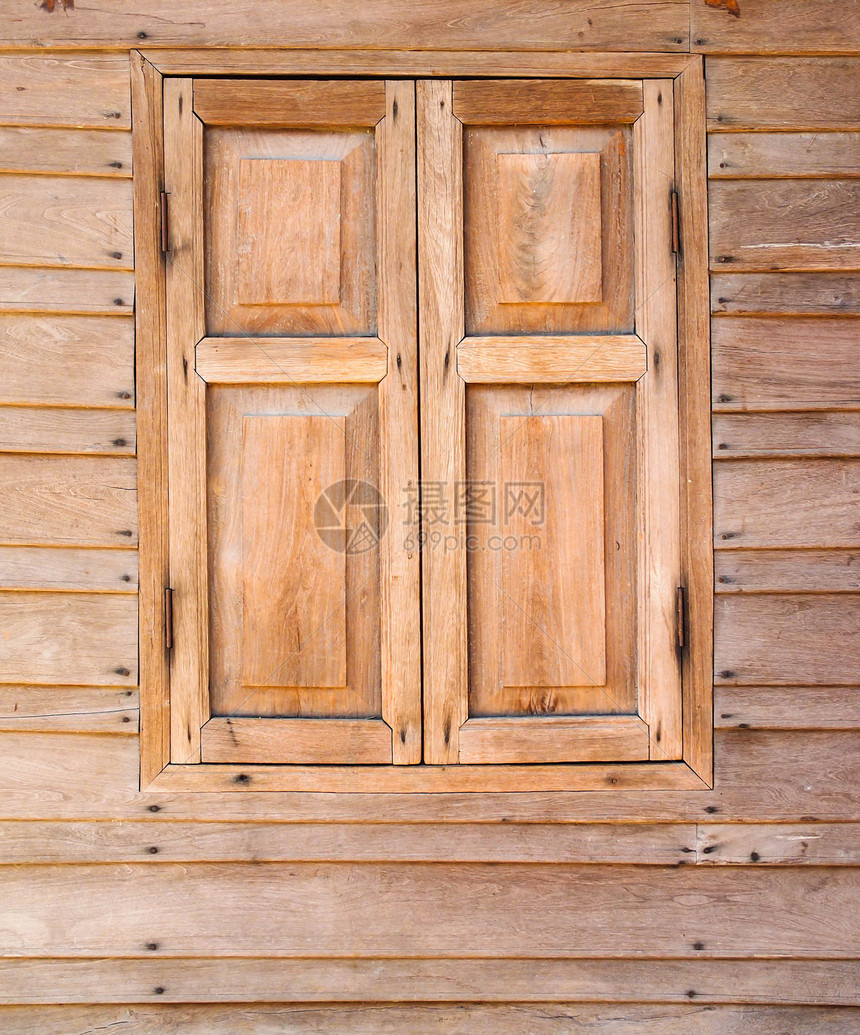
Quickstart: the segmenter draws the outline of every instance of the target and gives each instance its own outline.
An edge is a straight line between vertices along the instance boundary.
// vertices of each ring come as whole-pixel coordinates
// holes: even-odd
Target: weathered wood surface
[[[860,6],[856,0],[840,0],[839,4],[828,0],[781,0],[778,4],[764,0],[691,0],[691,48],[698,51],[721,53],[737,52],[818,53],[830,51],[847,52],[860,50]]]
[[[646,1006],[635,1004],[619,1007],[537,1002],[534,1006],[498,1004],[318,1006],[251,1005],[231,1006],[209,1005],[172,1006],[168,1005],[50,1007],[12,1006],[0,1010],[0,1021],[20,1035],[84,1035],[101,1029],[133,1030],[140,1035],[230,1035],[238,1029],[265,1035],[378,1035],[381,1031],[417,1035],[436,1030],[458,1035],[494,1035],[502,1030],[510,1035],[554,1035],[561,1030],[587,1030],[598,1035],[687,1035],[691,1030],[701,1035],[780,1035],[789,1030],[795,1035],[816,1035],[825,1030],[833,1035],[854,1035],[860,1022],[860,1010],[849,1008],[764,1006]]]
[[[716,552],[715,560],[717,593],[796,592],[860,592],[860,550],[721,550]]]
[[[788,825],[713,825],[703,824],[698,829],[697,860],[698,864],[737,864],[748,863],[766,865],[857,865],[860,861],[860,824],[843,825],[808,824]]]
[[[19,685],[15,686],[0,686],[0,730],[15,732],[41,731],[107,733],[136,735],[138,731],[138,691],[128,689],[122,690],[93,687],[48,687]],[[44,830],[41,822],[38,826],[40,838]]]
[[[719,271],[727,269],[741,271],[804,271],[854,269],[860,266],[860,180],[821,180],[712,181],[709,192],[711,269]]]
[[[80,51],[75,53],[51,48],[50,52],[6,53],[0,55],[0,122],[9,125],[81,128],[126,129],[130,128],[130,100],[127,55]],[[65,16],[71,11],[66,7],[55,15],[54,21],[60,40],[68,28]],[[34,22],[44,30],[48,27],[44,12],[33,10]],[[4,28],[17,19],[6,9],[3,18]]]
[[[73,130],[57,128],[0,127],[0,172],[29,172],[68,175],[130,178],[132,174],[131,133],[126,132],[107,133],[99,130]]]
[[[131,315],[134,302],[134,279],[132,273],[112,270],[87,270],[56,268],[47,269],[34,267],[0,267],[0,312],[31,313]]]
[[[786,456],[860,456],[860,412],[821,411],[816,412],[768,413],[717,413],[713,415],[713,445],[715,458]]]
[[[850,177],[860,176],[860,134],[853,132],[814,132],[774,133],[749,133],[711,134],[708,143],[708,174],[711,179],[763,178]]]
[[[135,414],[128,410],[94,410],[33,407],[5,406],[0,409],[0,451],[30,453],[59,453],[82,454],[88,453],[133,456],[135,449]]]
[[[860,547],[860,528],[857,521],[857,509],[860,502],[860,461],[827,458],[817,460],[805,459],[728,461],[717,464],[714,469],[715,543],[718,548]]]
[[[743,687],[721,686],[715,689],[715,726],[724,729],[807,729],[812,730],[835,729],[860,729],[860,689],[851,686],[829,687]]]
[[[0,250],[0,263],[22,266],[62,266],[130,270],[133,264],[132,231],[132,186],[128,180],[6,174],[0,176],[0,211],[6,230]]]
[[[610,0],[572,0],[562,8],[540,5],[524,9],[514,0],[497,0],[476,10],[467,0],[442,0],[426,7],[399,4],[394,0],[377,0],[347,9],[310,7],[297,0],[257,0],[251,8],[238,9],[228,0],[215,0],[205,11],[191,10],[180,0],[145,0],[132,15],[121,9],[121,0],[110,0],[100,8],[57,8],[49,18],[44,10],[20,6],[5,16],[0,43],[9,46],[56,45],[68,47],[251,46],[310,47],[498,49],[687,51],[689,20],[687,0],[632,0],[621,9]]]
[[[709,130],[767,129],[855,130],[860,113],[860,57],[804,58],[717,57],[706,59]],[[844,16],[844,2],[830,7],[841,20]],[[787,42],[790,37],[780,32],[780,42]],[[704,0],[692,0],[701,7]],[[820,7],[828,0],[819,0]]]
[[[823,685],[856,683],[860,664],[860,595],[788,595],[718,596],[715,609],[715,680],[716,684],[799,684]],[[833,644],[832,649],[822,649],[828,643]]]
[[[27,545],[99,546],[129,547],[134,545],[137,537],[136,484],[136,463],[132,458],[72,457],[0,454],[0,481],[5,486],[0,498],[0,543]]]
[[[6,589],[20,589],[125,593],[136,593],[138,558],[135,550],[63,548],[20,546],[0,546],[0,586]]]
[[[714,273],[711,278],[711,300],[713,314],[750,315],[860,315],[860,276],[856,273],[786,273],[746,274]]]
[[[137,601],[130,595],[39,593],[14,591],[0,593],[0,624],[4,630],[4,638],[0,646],[0,681],[12,683],[24,682],[84,685],[135,686],[137,670]]]

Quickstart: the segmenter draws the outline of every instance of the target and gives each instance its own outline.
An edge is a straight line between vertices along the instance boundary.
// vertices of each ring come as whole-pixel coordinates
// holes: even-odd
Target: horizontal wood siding
[[[248,12],[219,1],[202,13],[175,2],[137,5],[133,14],[61,4],[18,6],[0,26],[0,45],[49,44],[49,49],[0,52],[0,206],[17,227],[0,248],[0,649],[0,1004],[0,1029],[24,1033],[82,1032],[111,1025],[141,1032],[499,1032],[699,1033],[854,1032],[860,1024],[858,909],[860,742],[860,273],[858,208],[860,176],[860,10],[855,0],[603,2],[405,5],[374,0],[352,15],[280,0],[256,0]],[[716,599],[715,788],[711,791],[410,795],[138,792],[137,591],[130,109],[126,47],[261,44],[436,48],[706,51],[710,139]]]

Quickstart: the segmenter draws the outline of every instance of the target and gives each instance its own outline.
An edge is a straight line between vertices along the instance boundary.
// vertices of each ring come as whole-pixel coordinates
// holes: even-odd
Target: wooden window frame
[[[587,790],[707,790],[713,786],[713,520],[712,516],[705,91],[702,59],[699,55],[277,50],[254,51],[160,50],[131,52],[133,118],[136,299],[135,316],[138,413],[146,415],[138,430],[140,555],[141,789],[158,792],[238,790],[373,793],[541,792]],[[161,247],[159,197],[164,181],[162,88],[167,77],[238,76],[411,78],[539,78],[670,79],[674,81],[675,171],[682,245],[677,266],[679,392],[681,428],[681,575],[686,594],[686,640],[682,654],[682,760],[668,762],[414,765],[176,764],[169,763],[170,715],[168,651],[165,646],[164,590],[168,584],[166,269]]]

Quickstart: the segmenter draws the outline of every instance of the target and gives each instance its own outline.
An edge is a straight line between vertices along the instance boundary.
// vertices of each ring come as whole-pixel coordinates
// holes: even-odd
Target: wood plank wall
[[[81,1032],[112,1023],[137,1032],[564,1032],[854,1032],[860,1025],[858,900],[860,744],[860,244],[860,56],[857,0],[742,0],[645,4],[639,16],[597,0],[529,23],[531,43],[589,49],[693,49],[708,53],[716,542],[716,786],[715,791],[439,797],[239,793],[154,795],[138,793],[132,226],[128,48],[141,32],[174,44],[263,41],[272,15],[297,18],[310,7],[257,1],[258,18],[231,24],[231,5],[208,4],[210,27],[188,19],[186,5],[143,4],[133,19],[96,11],[86,20],[65,4],[15,5],[1,33],[16,45],[112,46],[107,51],[10,51],[0,55],[0,216],[8,228],[0,245],[0,775],[0,1001],[0,1029],[22,1033]],[[385,20],[384,44],[474,45],[493,33],[493,46],[522,44],[521,5],[511,4],[495,23],[448,17],[458,4],[445,0],[443,40],[428,27]],[[363,7],[373,25],[380,3]]]

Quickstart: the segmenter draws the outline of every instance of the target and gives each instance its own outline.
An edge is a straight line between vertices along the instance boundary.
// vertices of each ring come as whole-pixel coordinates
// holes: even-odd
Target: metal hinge
[[[672,252],[677,255],[680,251],[680,233],[679,210],[679,200],[677,190],[671,191],[671,211],[672,233]]]
[[[165,641],[165,649],[169,651],[174,647],[173,600],[174,589],[167,587],[164,592],[164,619]]]
[[[685,587],[679,586],[676,591],[676,634],[677,646],[680,651],[684,649],[686,642],[686,594]]]
[[[163,191],[160,193],[159,206],[161,252],[165,254],[169,252],[169,223],[168,219],[169,213],[169,194]]]

